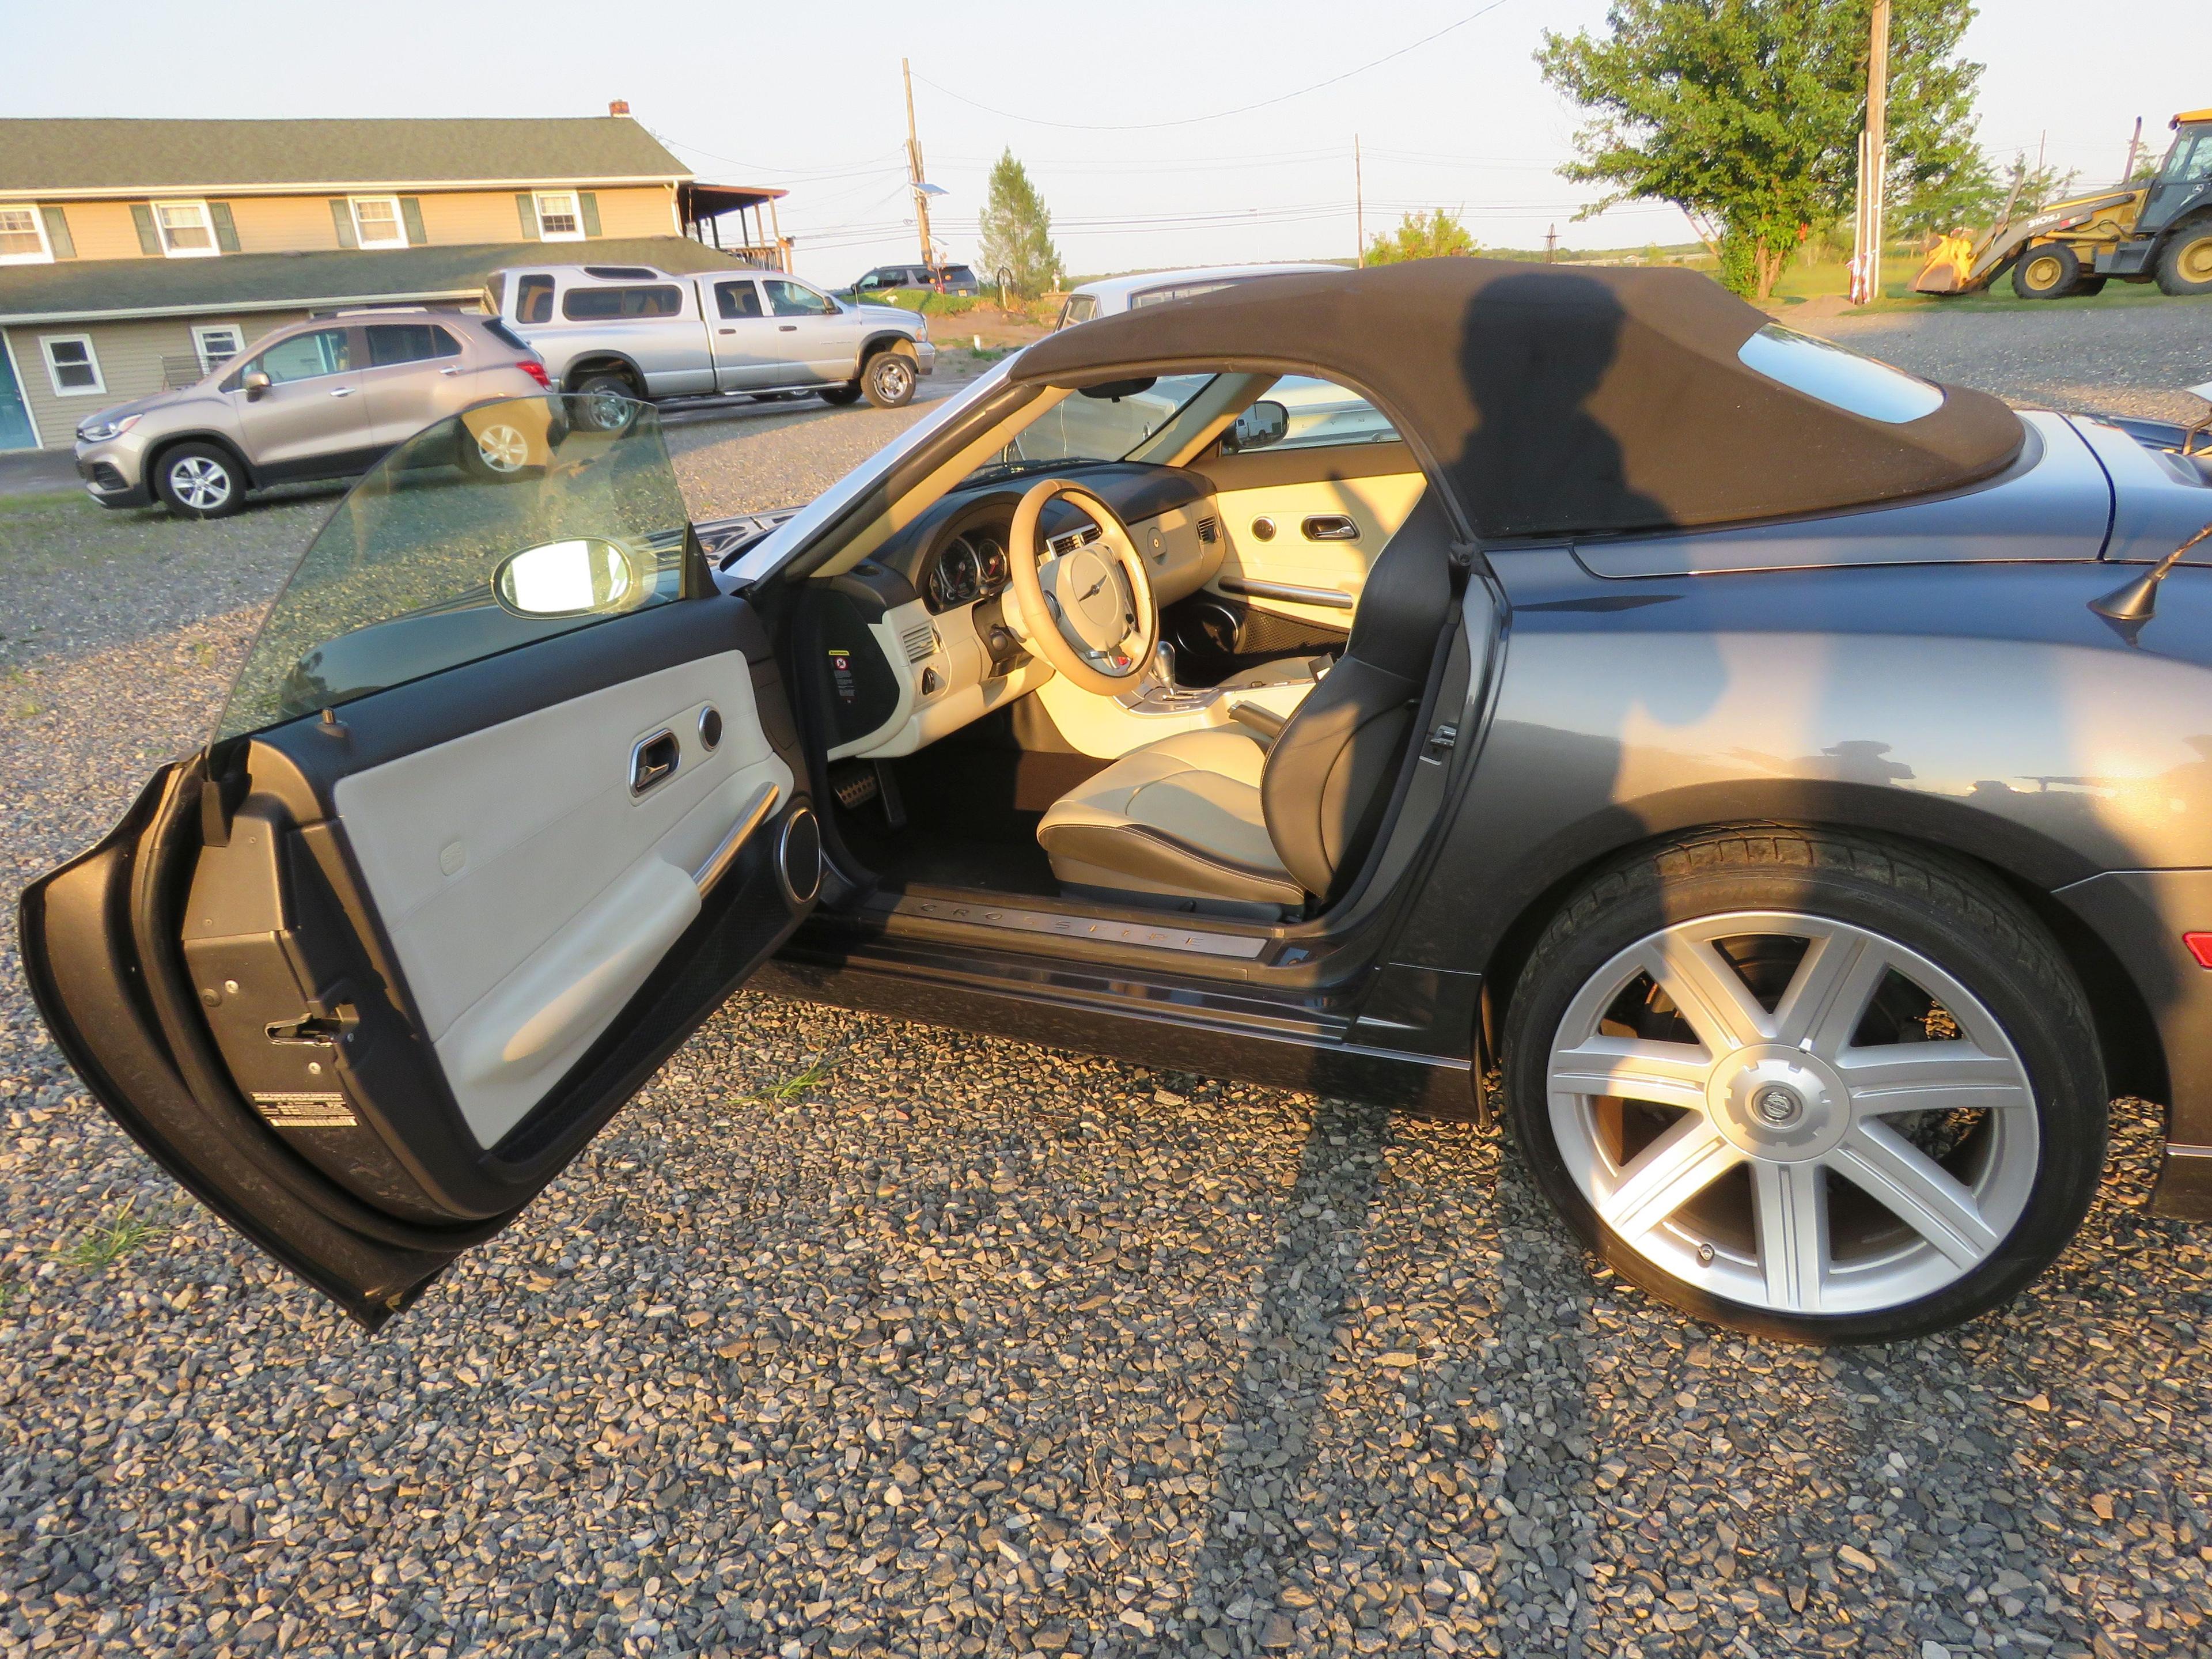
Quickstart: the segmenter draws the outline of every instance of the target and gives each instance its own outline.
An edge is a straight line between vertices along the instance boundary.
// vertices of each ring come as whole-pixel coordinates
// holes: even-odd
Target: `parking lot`
[[[9,933],[0,999],[0,1655],[953,1654],[2202,1654],[2212,1643],[2212,1234],[2142,1214],[2159,1139],[2151,1109],[2123,1101],[2100,1200],[2060,1266],[2008,1310],[1923,1343],[1831,1354],[1742,1340],[1692,1325],[1591,1269],[1546,1210],[1500,1134],[750,995],[728,1004],[515,1227],[460,1263],[382,1334],[365,1336],[198,1209],[94,1109],[42,1034]],[[321,488],[200,525],[34,495],[0,498],[0,848],[9,891],[106,830],[155,763],[203,739],[265,600],[337,496]],[[2171,410],[2173,385],[2212,378],[2212,303],[2112,312],[1871,318],[1836,325],[1852,344],[2018,398]],[[678,417],[669,428],[687,493],[702,517],[805,499],[915,416],[802,403]]]

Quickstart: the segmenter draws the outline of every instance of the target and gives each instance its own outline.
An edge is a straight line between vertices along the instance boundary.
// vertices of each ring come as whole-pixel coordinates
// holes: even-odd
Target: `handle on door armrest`
[[[1302,531],[1307,539],[1316,541],[1359,540],[1360,532],[1357,522],[1349,515],[1340,514],[1309,515],[1303,520]]]
[[[768,817],[779,799],[780,791],[773,782],[762,785],[720,842],[693,874],[693,881],[703,898],[734,863],[738,853]]]

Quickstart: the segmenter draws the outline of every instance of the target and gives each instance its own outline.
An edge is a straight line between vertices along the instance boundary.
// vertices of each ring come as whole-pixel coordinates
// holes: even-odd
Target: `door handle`
[[[440,372],[442,376],[450,377],[459,375],[464,372],[462,367],[455,366],[443,368]]]
[[[726,336],[732,335],[737,331],[732,327],[722,327],[718,330],[719,334]]]
[[[680,759],[680,744],[672,731],[664,728],[638,741],[631,750],[629,789],[633,798],[640,797],[676,773]]]
[[[1303,521],[1302,529],[1306,539],[1316,541],[1353,541],[1360,538],[1359,526],[1351,516],[1340,514],[1308,515]]]
[[[779,325],[779,331],[797,331],[798,325],[789,324]]]
[[[694,884],[702,896],[716,884],[734,861],[738,852],[767,818],[779,799],[780,792],[775,783],[763,784],[748,803],[723,839],[693,874]]]
[[[330,394],[333,398],[342,398],[352,395],[357,388],[348,386],[333,389]]]

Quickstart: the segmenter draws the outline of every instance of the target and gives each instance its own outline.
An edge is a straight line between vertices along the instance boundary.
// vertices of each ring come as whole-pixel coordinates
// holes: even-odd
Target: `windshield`
[[[611,545],[644,576],[623,609],[631,611],[678,597],[689,520],[654,410],[622,398],[547,395],[485,404],[429,426],[392,452],[352,490],[315,538],[269,613],[234,685],[216,735],[228,738],[604,619],[610,611],[556,617],[519,615],[499,604],[491,584],[501,563],[528,548],[583,540]]]
[[[1095,395],[1106,388],[1070,394],[1028,427],[999,454],[969,477],[978,480],[1089,462],[1120,460],[1129,455],[1172,420],[1217,379],[1212,374],[1158,377],[1137,390],[1122,390],[1120,396]]]

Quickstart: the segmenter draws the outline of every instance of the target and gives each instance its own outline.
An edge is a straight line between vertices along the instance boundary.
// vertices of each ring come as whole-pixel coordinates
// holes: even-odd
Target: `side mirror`
[[[269,375],[262,370],[255,369],[246,373],[239,383],[250,398],[257,398],[270,388],[272,383]]]
[[[1289,415],[1285,405],[1272,400],[1261,400],[1252,404],[1236,418],[1227,434],[1224,447],[1234,453],[1264,447],[1283,440],[1288,434]]]
[[[618,614],[639,607],[653,594],[654,565],[617,544],[597,538],[585,538],[540,544],[509,556],[495,570],[492,588],[500,605],[515,616],[544,619]]]

